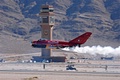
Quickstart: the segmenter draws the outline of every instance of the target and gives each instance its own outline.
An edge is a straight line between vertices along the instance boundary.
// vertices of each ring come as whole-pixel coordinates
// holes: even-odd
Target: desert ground
[[[79,62],[78,63],[76,59],[74,62],[75,63],[26,63],[14,62],[10,62],[0,63],[0,80],[120,80],[120,61],[106,61],[88,60],[84,61],[82,60]],[[66,70],[66,66],[71,64],[75,66],[74,67],[78,70]],[[107,68],[106,70],[106,66],[107,64]],[[45,65],[45,67],[42,66]]]

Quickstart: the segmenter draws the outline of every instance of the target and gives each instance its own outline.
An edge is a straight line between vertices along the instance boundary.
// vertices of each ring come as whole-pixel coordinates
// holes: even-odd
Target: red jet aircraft
[[[37,48],[43,48],[52,49],[53,48],[58,49],[68,47],[79,46],[80,48],[81,44],[84,44],[91,35],[93,33],[89,32],[87,32],[85,33],[70,41],[69,42],[65,41],[53,41],[45,39],[40,39],[36,41],[32,41],[32,47]]]

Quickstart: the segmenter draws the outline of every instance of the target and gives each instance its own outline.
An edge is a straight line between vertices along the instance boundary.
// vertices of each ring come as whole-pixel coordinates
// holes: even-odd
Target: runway
[[[28,79],[33,80],[42,80],[40,79],[45,80],[69,80],[67,79],[71,80],[75,79],[74,80],[78,79],[81,80],[79,79],[85,80],[89,80],[87,79],[92,80],[102,80],[100,79],[105,80],[114,80],[112,79],[117,80],[119,80],[120,78],[120,73],[103,72],[87,72],[71,71],[44,71],[28,70],[1,70],[0,73],[0,80],[30,80]],[[33,77],[37,77],[37,79],[34,79],[35,78]],[[32,79],[30,78],[34,78]]]
[[[116,72],[118,73],[112,72],[106,72],[108,71],[104,72],[87,72],[73,71],[51,71],[43,70],[45,71],[41,70],[42,71],[38,70],[0,70],[0,73],[7,73],[5,72],[10,73],[20,73],[33,74],[33,73],[40,74],[44,74],[42,75],[47,74],[45,75],[49,74],[48,75],[54,74],[52,75],[76,75],[83,74],[96,75],[100,75],[98,74],[102,75],[100,74],[107,75],[112,75],[110,74],[115,75],[120,75],[120,73]]]
[[[119,65],[115,64],[109,64],[108,69],[109,70],[105,70],[104,67],[107,64],[102,65],[102,66],[98,64],[74,64],[77,69],[76,71],[74,70],[66,70],[66,65],[68,65],[68,63],[0,63],[0,80],[77,80],[75,79],[80,80],[80,79],[85,80],[89,80],[87,79],[92,80],[119,80],[120,78],[120,70]],[[43,68],[43,64],[47,64],[46,65],[45,69]]]

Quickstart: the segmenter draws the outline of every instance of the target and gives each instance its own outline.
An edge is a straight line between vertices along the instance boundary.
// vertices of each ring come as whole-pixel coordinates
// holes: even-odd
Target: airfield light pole
[[[49,39],[47,40],[52,40],[52,32],[55,21],[54,17],[54,13],[53,10],[54,10],[53,6],[46,4],[47,5],[43,5],[41,6],[40,17],[40,25],[42,30],[41,37],[44,38]],[[43,57],[45,59],[49,59],[51,55],[52,50],[50,49],[42,49],[41,57]]]

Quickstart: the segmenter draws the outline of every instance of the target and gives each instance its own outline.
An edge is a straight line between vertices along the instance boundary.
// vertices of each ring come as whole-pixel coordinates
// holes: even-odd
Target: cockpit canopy
[[[41,38],[37,41],[46,41],[48,39],[44,38]]]

